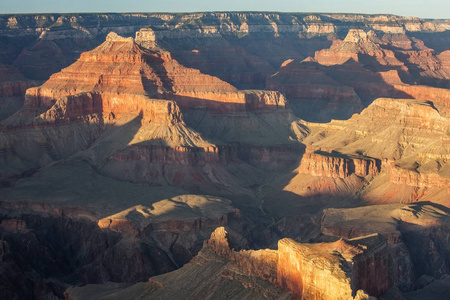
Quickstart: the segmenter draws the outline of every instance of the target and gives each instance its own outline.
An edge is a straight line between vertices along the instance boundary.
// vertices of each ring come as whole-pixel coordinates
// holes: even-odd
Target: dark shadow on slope
[[[376,99],[380,97],[403,98],[413,98],[406,93],[398,90],[392,84],[388,83],[382,74],[368,70],[359,63],[351,60],[341,65],[324,66],[314,62],[292,62],[281,68],[279,72],[271,77],[265,89],[277,90],[285,94],[294,113],[303,120],[314,122],[328,122],[334,119],[344,120],[349,118],[355,113],[359,113]],[[400,82],[399,77],[395,78],[395,74],[385,76],[394,76],[393,80]]]
[[[253,33],[247,36],[239,37],[232,35],[223,35],[219,37],[197,38],[193,43],[192,38],[178,39],[177,44],[169,40],[157,41],[162,47],[170,51],[175,59],[187,67],[198,69],[203,73],[217,77],[241,89],[260,89],[266,85],[266,79],[275,72],[282,63],[291,58],[302,59],[308,56],[313,56],[315,51],[329,47],[332,42],[325,37],[316,37],[310,38],[300,37],[296,34],[281,33],[277,36],[269,32],[262,34]]]
[[[423,41],[426,46],[430,48],[435,50],[437,52],[441,52],[450,49],[450,30],[445,30],[447,31],[439,32],[409,32],[408,34],[412,37],[417,38]]]

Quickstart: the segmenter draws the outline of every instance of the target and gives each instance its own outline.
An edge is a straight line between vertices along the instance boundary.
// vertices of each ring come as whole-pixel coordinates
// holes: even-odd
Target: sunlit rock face
[[[227,286],[234,286],[234,283],[240,283],[231,298],[238,299],[240,295],[250,293],[257,299],[263,298],[280,299],[365,299],[385,293],[391,286],[390,276],[388,268],[389,255],[386,250],[387,244],[384,238],[376,234],[359,238],[347,240],[341,240],[331,243],[307,244],[296,242],[290,239],[283,239],[278,242],[278,250],[242,250],[238,251],[239,245],[234,242],[239,240],[235,233],[230,234],[224,227],[219,227],[212,234],[209,240],[205,241],[202,249],[192,261],[174,273],[150,278],[152,285],[144,288],[145,294],[144,299],[158,299],[181,293],[183,288],[176,282],[181,278],[187,278],[200,275],[203,271],[209,273],[209,277],[204,279],[192,292],[192,287],[188,288],[192,295],[211,294]],[[69,295],[75,299],[79,299],[80,295],[88,291],[94,294],[102,290],[100,286],[89,288],[76,288],[69,291]],[[128,288],[123,289],[118,293],[137,292],[140,288],[137,284]],[[111,289],[106,289],[107,293],[116,293]],[[205,288],[215,283],[215,288]],[[160,288],[154,289],[155,282]]]
[[[385,293],[390,286],[388,267],[389,261],[386,242],[382,237],[376,235],[347,241],[341,240],[333,243],[313,244],[303,244],[287,239],[279,240],[278,249],[279,259],[277,269],[278,283],[303,299],[353,299],[357,294],[357,290],[362,290],[372,296],[377,296]]]

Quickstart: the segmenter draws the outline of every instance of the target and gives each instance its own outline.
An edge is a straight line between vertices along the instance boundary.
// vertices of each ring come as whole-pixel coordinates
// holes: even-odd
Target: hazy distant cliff
[[[190,67],[197,68],[204,72],[218,77],[242,88],[262,88],[265,77],[275,72],[283,61],[290,58],[301,59],[313,55],[315,51],[329,47],[333,39],[345,37],[350,28],[370,29],[388,34],[398,34],[428,32],[446,36],[445,31],[450,29],[450,22],[446,20],[424,20],[417,18],[386,15],[326,14],[233,12],[215,13],[169,14],[163,13],[109,14],[70,14],[4,15],[0,16],[0,37],[2,41],[2,49],[0,53],[0,62],[14,63],[24,75],[33,79],[47,79],[52,74],[74,62],[82,52],[92,49],[102,43],[109,32],[113,31],[123,36],[133,36],[142,28],[150,27],[154,34],[146,34],[156,38],[156,44],[174,53],[176,59]],[[227,65],[223,66],[213,58],[218,55],[227,58]],[[439,35],[439,45],[450,42]],[[232,72],[233,68],[239,67],[240,73]],[[195,51],[204,48],[201,52]]]

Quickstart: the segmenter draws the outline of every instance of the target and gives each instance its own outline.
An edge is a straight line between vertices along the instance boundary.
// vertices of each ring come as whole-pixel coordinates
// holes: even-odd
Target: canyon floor
[[[450,293],[450,21],[376,15],[262,13],[223,13],[183,14],[95,14],[1,15],[0,25],[0,299],[444,299]]]

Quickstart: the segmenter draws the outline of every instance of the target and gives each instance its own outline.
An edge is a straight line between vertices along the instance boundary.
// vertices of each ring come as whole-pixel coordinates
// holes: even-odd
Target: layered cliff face
[[[281,240],[278,245],[279,259],[277,269],[278,283],[292,292],[302,299],[349,299],[358,298],[364,295],[378,296],[383,294],[390,288],[389,259],[386,252],[387,244],[382,237],[375,235],[346,241],[342,240],[333,243],[321,244],[300,244],[288,239]]]
[[[439,278],[447,271],[448,255],[445,249],[447,243],[445,231],[448,226],[448,212],[438,205],[429,203],[407,205],[397,204],[372,206],[349,209],[326,209],[322,219],[321,230],[324,234],[350,238],[377,232],[386,237],[389,244],[389,254],[391,258],[394,283],[403,291],[407,291],[413,286],[420,286],[421,277],[428,276]]]
[[[25,107],[51,107],[55,101],[64,96],[71,96],[87,92],[142,95],[152,98],[173,99],[183,108],[204,108],[216,111],[240,111],[247,110],[252,111],[281,108],[285,106],[285,101],[282,95],[275,92],[253,91],[239,91],[229,84],[217,78],[203,74],[197,70],[184,67],[171,57],[170,53],[158,50],[149,50],[141,47],[131,38],[123,38],[112,32],[103,44],[91,51],[82,54],[79,60],[69,67],[54,75],[40,87],[27,91]]]
[[[349,177],[353,174],[362,177],[378,175],[381,167],[381,162],[370,158],[345,156],[338,153],[319,151],[309,153],[305,153],[302,158],[299,168],[299,172],[309,174],[316,176],[343,178]]]
[[[325,138],[321,137],[313,143],[316,147],[325,147],[333,145],[334,149],[342,153],[358,153],[377,158],[381,161],[380,171],[387,173],[390,181],[397,184],[403,184],[419,188],[428,188],[435,187],[447,193],[448,178],[446,161],[449,151],[448,144],[449,124],[445,108],[441,109],[438,103],[443,100],[437,100],[435,104],[427,101],[411,100],[397,100],[384,98],[377,100],[360,114],[353,116],[350,120],[342,122],[333,122],[323,128],[317,127],[318,132],[326,133]],[[437,195],[435,201],[441,202],[445,199]],[[377,183],[381,185],[382,179]],[[312,135],[311,142],[315,139]]]
[[[100,285],[66,290],[66,296],[70,299],[78,299],[90,293],[94,298],[101,290],[114,300],[126,294],[138,295],[146,299],[161,299],[178,296],[182,292],[191,295],[211,295],[220,299],[250,296],[255,299],[368,299],[369,295],[381,295],[390,287],[388,264],[388,256],[384,251],[387,245],[384,239],[377,235],[331,243],[315,244],[301,244],[289,239],[279,241],[278,250],[235,250],[229,234],[222,226],[215,230],[198,255],[191,262],[175,272],[160,276],[150,278],[147,283],[135,285],[125,288],[119,286],[109,287]],[[179,284],[180,279],[189,278],[196,281],[201,278],[198,284],[194,285]],[[233,288],[233,293],[226,296],[220,296],[219,292],[228,286]],[[371,278],[362,273],[370,273]]]

